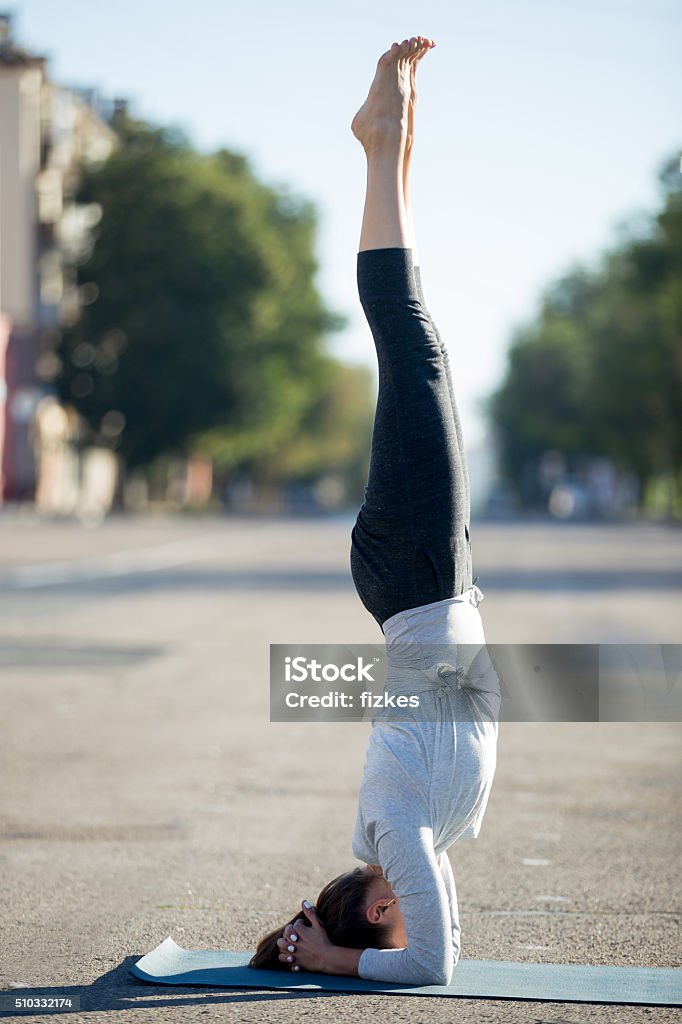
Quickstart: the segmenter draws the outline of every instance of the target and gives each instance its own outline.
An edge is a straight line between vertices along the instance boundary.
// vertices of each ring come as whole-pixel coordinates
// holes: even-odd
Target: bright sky
[[[350,317],[347,329],[332,339],[332,350],[342,358],[375,366],[372,342],[356,296],[355,265],[365,178],[364,155],[348,129],[353,114],[365,97],[379,55],[394,41],[416,33],[434,37],[438,46],[421,64],[413,190],[420,258],[427,302],[450,348],[467,445],[477,445],[484,431],[476,402],[500,382],[512,328],[530,317],[542,288],[575,261],[592,262],[617,239],[617,225],[638,212],[656,210],[661,199],[656,175],[661,162],[680,148],[682,6],[675,0],[458,0],[348,0],[334,5],[316,0],[193,0],[120,0],[105,5],[84,0],[25,0],[14,5],[16,41],[50,58],[50,76],[62,85],[95,86],[103,96],[127,96],[137,117],[182,126],[200,149],[227,147],[247,154],[259,178],[312,199],[320,212],[318,284],[328,305]]]

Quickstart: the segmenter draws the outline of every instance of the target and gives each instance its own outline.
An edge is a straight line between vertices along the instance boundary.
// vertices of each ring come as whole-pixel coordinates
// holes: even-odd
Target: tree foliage
[[[63,400],[75,405],[88,424],[91,440],[117,447],[128,470],[149,465],[158,456],[208,451],[223,471],[244,467],[263,479],[320,472],[327,463],[352,474],[365,462],[369,438],[358,434],[354,423],[368,420],[371,403],[369,373],[340,364],[324,351],[323,337],[343,325],[344,319],[326,309],[314,284],[316,212],[309,202],[257,182],[245,158],[225,150],[209,155],[198,154],[181,135],[124,118],[117,123],[120,145],[103,167],[87,172],[80,185],[79,202],[98,204],[102,211],[92,249],[77,270],[85,305],[79,320],[64,332],[59,352],[62,363],[59,387]]]
[[[577,265],[545,291],[535,320],[517,331],[510,347],[505,381],[488,403],[498,438],[503,471],[528,504],[534,502],[534,468],[545,450],[556,449],[565,456],[570,468],[589,456],[606,456],[620,469],[637,475],[642,495],[651,479],[664,473],[676,481],[682,497],[682,181],[677,157],[665,163],[660,175],[664,196],[663,208],[644,232],[627,238],[605,255],[595,270]]]

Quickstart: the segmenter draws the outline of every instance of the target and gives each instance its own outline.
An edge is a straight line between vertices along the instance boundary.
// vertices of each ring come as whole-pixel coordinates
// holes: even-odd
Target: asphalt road
[[[348,568],[349,520],[112,519],[97,530],[6,514],[0,522],[0,873],[2,880],[0,989],[28,995],[79,995],[82,1008],[71,1021],[356,1021],[571,1022],[679,1021],[680,1010],[569,1004],[146,987],[128,975],[128,966],[170,934],[184,947],[246,949],[334,875],[353,865],[350,840],[368,730],[365,724],[270,724],[268,708],[269,643],[379,643],[382,636],[355,596]],[[497,776],[480,838],[450,849],[458,887],[465,957],[550,962],[654,966],[680,966],[680,726],[674,723],[501,724]],[[486,597],[481,609],[489,642],[598,643],[623,642],[678,643],[682,618],[682,531],[661,526],[473,525],[475,571]]]

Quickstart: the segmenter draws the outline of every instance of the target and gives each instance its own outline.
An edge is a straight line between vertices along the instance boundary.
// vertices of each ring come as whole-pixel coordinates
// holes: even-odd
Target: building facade
[[[82,166],[104,162],[116,146],[116,135],[98,105],[95,93],[64,88],[50,81],[45,58],[27,52],[13,43],[11,17],[0,14],[0,403],[0,500],[34,500],[38,496],[50,506],[48,480],[57,479],[58,507],[52,511],[69,511],[78,496],[78,461],[68,449],[78,428],[70,416],[56,414],[53,382],[60,368],[55,351],[62,326],[73,322],[84,300],[77,287],[75,264],[89,252],[93,228],[102,213],[97,206],[77,204],[74,199]],[[54,424],[58,437],[48,434]]]

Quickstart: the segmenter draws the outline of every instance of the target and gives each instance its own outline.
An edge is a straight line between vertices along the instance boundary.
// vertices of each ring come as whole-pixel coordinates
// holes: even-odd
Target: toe
[[[397,43],[393,43],[390,49],[387,51],[379,58],[378,65],[384,67],[392,63],[398,53],[401,45]]]
[[[420,45],[415,55],[415,63],[418,63],[434,44],[433,41],[420,36],[421,40]]]

